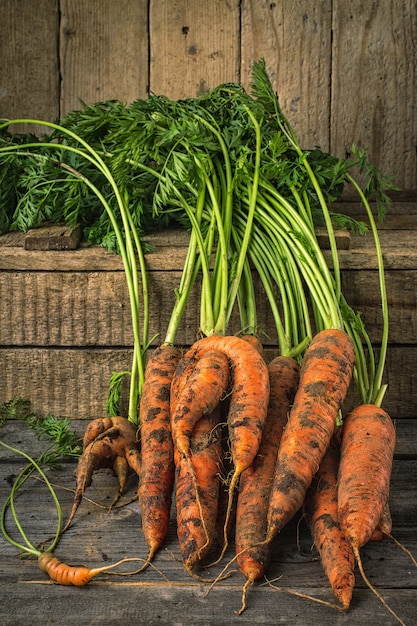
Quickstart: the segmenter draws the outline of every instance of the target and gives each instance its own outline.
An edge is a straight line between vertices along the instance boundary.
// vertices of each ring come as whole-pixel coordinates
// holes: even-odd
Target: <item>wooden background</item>
[[[417,308],[417,202],[417,4],[415,0],[384,0],[364,2],[359,0],[269,0],[88,0],[2,0],[0,26],[0,117],[52,119],[79,106],[80,100],[91,102],[114,98],[127,102],[145,97],[149,91],[175,98],[194,96],[223,82],[238,81],[249,88],[252,63],[264,56],[275,90],[304,147],[316,146],[345,157],[353,142],[369,147],[371,162],[394,176],[401,190],[383,233],[391,323],[387,376],[389,384],[386,407],[397,418],[410,418],[417,414]],[[0,381],[0,402],[16,395],[32,400],[33,410],[86,419],[103,413],[111,371],[130,368],[132,340],[130,316],[124,276],[119,258],[97,249],[42,253],[24,250],[22,242],[0,237],[0,362],[5,366]],[[372,244],[355,240],[342,257],[343,278],[349,301],[362,312],[375,344],[380,339],[379,290]],[[182,264],[178,243],[173,238],[159,243],[159,254],[149,258],[152,299],[151,333],[164,334]],[[195,339],[198,299],[191,300],[178,340],[185,346]],[[266,333],[273,326],[266,310],[261,312],[260,323]]]
[[[249,87],[252,63],[263,56],[281,103],[305,148],[319,146],[339,156],[349,154],[352,143],[368,146],[371,161],[385,172],[394,176],[399,187],[408,193],[417,194],[417,3],[413,0],[349,0],[268,0],[88,0],[2,0],[0,27],[0,117],[15,118],[26,117],[50,120],[79,106],[80,99],[88,103],[113,98],[127,102],[145,97],[149,91],[175,98],[194,96],[223,82],[234,81]]]

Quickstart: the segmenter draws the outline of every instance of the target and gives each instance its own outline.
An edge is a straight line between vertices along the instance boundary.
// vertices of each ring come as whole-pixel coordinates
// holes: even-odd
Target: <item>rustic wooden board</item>
[[[416,109],[408,104],[416,97],[417,71],[417,50],[415,44],[417,29],[416,3],[385,1],[365,4],[359,0],[355,0],[349,3],[341,1],[333,3],[332,87],[331,92],[332,119],[330,148],[332,153],[344,157],[350,154],[352,142],[369,148],[370,161],[387,174],[393,175],[398,186],[403,189],[417,189],[417,157],[415,147],[415,139],[417,132],[417,120]]]
[[[0,346],[73,346],[130,347],[134,342],[125,276],[122,271],[87,271],[57,272],[10,271],[0,273]],[[390,342],[397,344],[415,343],[417,332],[417,272],[413,270],[389,270],[386,274],[386,284],[390,317]],[[378,276],[375,271],[363,269],[342,272],[342,289],[350,305],[361,314],[372,341],[379,343],[382,331],[381,301]],[[164,337],[175,300],[175,290],[179,285],[181,274],[177,271],[151,271],[148,276],[150,300],[150,336]],[[188,303],[177,337],[179,344],[191,344],[198,333],[199,306],[199,290],[196,286]],[[276,345],[277,337],[269,306],[261,286],[257,283],[255,292],[258,304],[258,325],[266,345]],[[237,310],[231,320],[230,332],[238,332],[240,328]]]
[[[0,349],[0,362],[5,364],[4,373],[0,380],[0,396],[5,402],[16,396],[30,400],[33,406],[33,410],[42,414],[47,412],[72,418],[90,419],[104,415],[110,377],[113,372],[130,370],[132,354],[131,350],[126,348],[44,348],[30,347],[24,348],[6,347]],[[415,390],[417,385],[417,345],[405,347],[399,346],[390,346],[387,356],[385,379],[389,387],[384,400],[384,408],[395,418],[415,418],[417,407]],[[126,414],[126,396],[120,412]],[[267,359],[278,352],[266,350]],[[347,407],[357,398],[356,393],[348,402]]]
[[[80,101],[91,103],[111,99],[130,102],[138,98],[146,97],[148,86],[148,0],[137,0],[133,2],[122,0],[117,2],[92,0],[87,3],[70,0],[63,0],[60,4],[59,47],[60,68],[62,76],[60,99],[60,115],[64,114],[72,110],[80,108]]]
[[[1,56],[0,73],[0,117],[12,119],[21,118],[32,118],[51,121],[59,115],[59,94],[60,80],[58,59],[56,55],[56,39],[59,20],[59,8],[56,0],[49,0],[35,4],[29,0],[21,1],[17,3],[13,0],[2,1],[0,27],[0,51]],[[13,129],[15,131],[45,132],[45,128],[22,125]]]
[[[297,624],[318,623],[328,625],[350,623],[366,626],[370,623],[397,624],[365,586],[358,572],[351,608],[347,614],[340,614],[327,607],[286,593],[291,590],[332,602],[333,597],[304,522],[297,516],[275,541],[268,576],[271,580],[281,577],[276,583],[285,591],[279,592],[266,585],[257,584],[250,590],[247,610],[239,617],[233,612],[239,609],[243,577],[237,572],[208,592],[208,585],[189,577],[178,561],[179,554],[174,509],[165,548],[159,552],[154,562],[157,569],[150,568],[141,574],[129,577],[100,576],[84,589],[66,588],[51,584],[39,570],[33,560],[19,558],[16,549],[0,538],[2,558],[0,562],[0,609],[3,624],[25,626],[32,625],[34,606],[39,623],[105,623],[111,626],[128,622],[171,625],[191,622],[197,626],[236,624]],[[137,478],[131,476],[119,507],[109,510],[116,488],[116,480],[106,469],[96,473],[69,531],[61,539],[56,554],[70,563],[83,563],[94,567],[112,563],[125,556],[142,557],[146,551],[140,527],[140,514],[137,502],[131,500],[136,494]],[[408,557],[390,541],[367,544],[361,551],[366,573],[383,596],[409,626],[414,623],[415,603],[417,599],[417,570]],[[414,459],[394,461],[390,505],[393,516],[393,534],[416,555],[415,516],[417,492],[414,487],[417,476],[416,448],[414,442]],[[17,500],[16,506],[26,531],[34,542],[43,541],[54,532],[55,518],[52,504],[41,481],[29,479]],[[62,506],[65,519],[71,507],[75,462],[64,462],[60,471],[49,472]],[[4,440],[36,453],[42,446],[23,425],[10,422],[4,428]],[[8,496],[11,480],[24,462],[19,456],[8,453],[0,456],[0,502]],[[14,537],[15,530],[7,514],[6,527]],[[125,564],[119,571],[132,571],[136,564]],[[204,573],[214,578],[219,567]],[[225,560],[234,556],[232,544]],[[83,432],[83,424],[79,422],[76,428]]]
[[[329,121],[331,117],[329,91],[331,69],[332,4],[330,0],[323,0],[313,3],[305,0],[289,3],[282,0],[274,2],[260,2],[256,0],[244,0],[241,4],[242,17],[241,36],[241,81],[246,89],[250,90],[253,63],[264,57],[269,77],[279,97],[281,107],[293,126],[302,146],[306,148],[313,148],[318,145],[324,150],[329,150],[330,142],[330,130]]]
[[[159,2],[150,2],[150,88],[150,92],[174,99],[197,96],[224,82],[239,82],[239,57],[240,49],[239,26],[239,4],[238,0],[201,2],[197,0],[188,0],[184,2],[173,2],[166,0]]]

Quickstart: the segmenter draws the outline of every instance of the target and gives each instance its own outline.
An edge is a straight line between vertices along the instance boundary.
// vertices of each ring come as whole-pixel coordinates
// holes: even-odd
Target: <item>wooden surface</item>
[[[384,0],[368,3],[357,0],[323,0],[313,3],[308,0],[266,2],[262,0],[185,0],[179,3],[168,0],[120,0],[116,3],[109,0],[49,0],[40,4],[28,0],[3,0],[0,27],[0,118],[34,117],[50,121],[79,106],[81,100],[88,103],[109,99],[129,102],[153,92],[174,98],[193,97],[224,82],[239,82],[249,88],[252,64],[263,56],[284,110],[294,127],[304,148],[319,146],[343,158],[349,154],[353,143],[368,147],[371,162],[395,178],[398,186],[415,194],[417,190],[417,157],[415,148],[417,132],[417,46],[417,6],[413,0]]]
[[[304,522],[297,516],[274,542],[272,560],[267,574],[270,580],[280,577],[276,582],[283,590],[278,592],[262,582],[253,586],[249,593],[247,610],[239,617],[233,612],[239,610],[243,577],[237,572],[208,591],[210,584],[199,582],[185,573],[180,562],[173,508],[169,534],[164,547],[155,558],[154,567],[134,576],[124,577],[101,575],[84,588],[68,588],[52,584],[38,569],[35,560],[20,559],[17,550],[0,537],[0,617],[3,626],[103,624],[115,626],[120,624],[218,626],[252,624],[272,625],[281,624],[334,626],[343,625],[367,626],[371,623],[392,626],[397,623],[364,584],[358,571],[350,611],[345,613],[290,594],[291,590],[333,603],[333,597]],[[62,538],[56,552],[60,558],[70,563],[97,567],[114,562],[126,556],[143,558],[146,551],[141,532],[138,502],[132,500],[136,495],[137,479],[132,476],[118,508],[108,510],[116,491],[116,480],[107,470],[97,472],[70,529]],[[366,573],[378,591],[408,626],[415,624],[415,611],[417,604],[417,569],[406,554],[389,540],[366,545],[361,552]],[[393,520],[393,534],[416,556],[415,515],[417,508],[417,420],[398,420],[396,454],[392,477],[390,504]],[[33,478],[28,481],[17,499],[16,507],[25,531],[35,543],[47,540],[55,531],[56,517],[43,483]],[[44,446],[22,424],[11,421],[2,430],[2,439],[36,456]],[[63,508],[64,520],[71,506],[75,464],[64,461],[61,470],[49,474]],[[9,492],[11,479],[25,463],[16,455],[2,450],[0,456],[0,502],[3,503]],[[201,572],[210,579],[220,572],[221,566]],[[12,536],[17,537],[8,514],[5,525]],[[74,421],[73,426],[81,436],[85,422]],[[132,571],[139,564],[127,563],[118,571]],[[232,545],[223,564],[233,557]]]
[[[0,380],[0,399],[9,400],[16,395],[30,399],[35,411],[86,420],[104,413],[109,380],[113,372],[130,370],[133,342],[129,302],[121,258],[97,247],[55,251],[24,250],[24,235],[10,233],[0,237],[0,358],[7,366]],[[385,407],[397,418],[416,416],[417,360],[417,213],[415,203],[396,203],[381,228],[380,235],[386,269],[386,281],[390,319],[390,344],[387,357],[386,380],[389,385]],[[150,296],[150,335],[157,344],[165,335],[185,256],[187,237],[182,231],[170,231],[149,237],[155,249],[147,255]],[[372,340],[377,347],[382,332],[378,275],[373,241],[369,233],[365,236],[351,235],[348,249],[340,250],[343,290],[349,303],[361,313]],[[270,355],[277,353],[277,338],[272,331],[273,320],[259,284],[256,291],[260,332]],[[177,338],[178,345],[191,345],[198,332],[195,321],[199,315],[199,295],[197,287],[189,301]],[[231,332],[240,331],[237,313],[232,319]],[[354,214],[357,206],[352,204],[348,210]],[[124,400],[120,410],[126,409]]]

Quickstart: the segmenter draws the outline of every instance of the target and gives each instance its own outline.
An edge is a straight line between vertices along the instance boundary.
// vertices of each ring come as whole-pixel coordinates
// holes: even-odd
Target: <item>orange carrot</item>
[[[97,568],[91,568],[79,566],[71,566],[59,560],[53,553],[41,552],[38,557],[38,564],[40,569],[49,576],[52,581],[64,586],[77,586],[79,587],[87,585],[94,577],[103,572],[105,572],[127,561],[138,560],[133,558],[125,558],[113,564]]]
[[[231,336],[219,336],[215,335],[203,338],[195,344],[197,359],[207,350],[217,350],[224,353],[230,361],[233,375],[233,382],[228,415],[228,426],[234,470],[230,486],[230,494],[234,489],[243,470],[250,466],[258,451],[267,411],[269,396],[269,379],[267,367],[263,358],[257,350],[242,338]]]
[[[352,376],[355,356],[353,342],[344,331],[336,329],[326,329],[315,335],[305,353],[301,367],[299,384],[287,425],[283,433],[279,448],[268,514],[268,524],[267,541],[271,541],[302,506],[308,488],[318,468],[333,435],[338,414],[346,395]]]
[[[175,449],[176,476],[177,534],[185,568],[189,573],[193,573],[194,568],[206,556],[214,537],[217,512],[222,454],[221,432],[219,427],[220,413],[218,406],[211,414],[202,416],[196,424],[190,439],[191,458],[185,456]]]
[[[355,564],[355,556],[340,527],[338,516],[337,481],[340,453],[340,446],[337,438],[333,437],[310,487],[306,495],[304,503],[304,512],[309,523],[314,543],[320,555],[322,564],[335,596],[345,610],[349,609],[355,582],[354,570]]]
[[[219,404],[221,399],[226,392],[229,382],[229,366],[228,359],[223,353],[210,350],[199,357],[194,356],[194,362],[185,369],[186,383],[178,379],[175,375],[172,383],[171,414],[171,428],[174,445],[178,452],[185,456],[190,456],[190,442],[191,434],[197,422],[202,416],[210,414]],[[187,364],[190,353],[186,353],[185,358]],[[180,367],[180,375],[184,377],[184,370]]]
[[[298,385],[299,377],[299,364],[293,359],[282,355],[272,360],[268,366],[270,385],[269,407],[259,450],[251,466],[246,469],[241,475],[237,502],[235,540],[238,564],[242,573],[246,576],[247,580],[242,593],[242,607],[238,613],[242,613],[246,605],[246,596],[249,586],[264,575],[269,559],[269,545],[264,542],[267,526],[267,516],[270,493],[279,444]]]
[[[396,438],[394,425],[389,415],[381,408],[373,404],[364,404],[353,409],[345,419],[343,425],[338,480],[338,515],[342,530],[354,553],[363,580],[397,621],[404,626],[404,622],[388,605],[386,601],[366,576],[359,549],[371,539],[382,517],[388,499],[391,474]]]
[[[139,476],[141,468],[141,462],[139,445],[137,437],[137,427],[125,418],[121,417],[96,419],[91,429],[87,429],[87,433],[84,437],[85,446],[77,464],[76,477],[76,485],[72,509],[67,522],[62,532],[68,529],[72,522],[86,489],[90,486],[94,472],[99,469],[112,467],[118,475],[119,481],[119,495],[123,490],[126,480],[128,467],[132,468]]]
[[[170,391],[173,376],[180,359],[180,349],[164,343],[153,352],[147,363],[140,405],[140,423],[142,466],[139,482],[138,493],[142,522],[142,529],[148,548],[148,554],[147,561],[151,560],[164,541],[168,530],[175,474],[174,459],[174,451],[171,432],[170,417]]]
[[[389,495],[389,488],[395,444],[395,429],[391,418],[383,409],[371,404],[365,404],[357,407],[345,418],[342,431],[341,454],[338,478],[338,513],[341,526],[346,537],[356,552],[370,540],[380,520]]]
[[[207,351],[216,351],[225,354],[230,361],[233,377],[233,386],[230,398],[230,406],[228,416],[228,426],[233,460],[235,466],[233,483],[234,487],[242,471],[251,464],[258,450],[267,410],[269,395],[269,378],[266,364],[259,352],[244,339],[234,336],[224,336],[214,335],[198,340],[190,350],[194,353],[197,360]]]

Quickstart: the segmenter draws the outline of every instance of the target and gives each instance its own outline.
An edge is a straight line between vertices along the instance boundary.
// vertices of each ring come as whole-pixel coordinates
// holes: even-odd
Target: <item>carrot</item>
[[[202,416],[195,425],[190,441],[191,458],[185,456],[175,449],[176,465],[176,496],[177,518],[177,533],[184,566],[189,573],[193,573],[194,568],[206,556],[214,537],[218,502],[222,453],[221,433],[219,425],[220,421],[220,412],[218,406],[211,414]]]
[[[336,329],[327,329],[316,333],[304,355],[301,367],[299,384],[287,425],[283,433],[279,447],[268,514],[268,522],[267,541],[271,541],[275,536],[302,506],[306,493],[319,466],[332,437],[339,411],[344,400],[352,377],[355,353],[352,340],[344,331]]]
[[[270,387],[269,406],[259,450],[252,464],[241,475],[237,503],[235,539],[237,558],[240,569],[247,579],[242,592],[242,606],[238,614],[242,613],[246,606],[246,597],[249,586],[264,575],[269,561],[269,545],[264,542],[267,526],[267,517],[270,493],[279,444],[298,385],[299,377],[299,367],[297,361],[285,356],[277,356],[268,365]]]
[[[125,558],[113,564],[97,568],[91,568],[79,566],[71,566],[59,560],[53,553],[47,552],[40,552],[38,558],[38,564],[40,569],[49,576],[52,581],[64,586],[77,586],[79,587],[87,585],[94,577],[103,572],[105,572],[127,561],[138,560],[133,558]]]
[[[142,465],[138,490],[138,497],[141,511],[142,529],[148,548],[147,562],[149,562],[163,543],[168,530],[175,474],[174,461],[174,451],[171,433],[170,416],[170,393],[172,378],[180,360],[180,350],[168,344],[162,344],[153,352],[146,365],[145,376],[140,403],[140,426]]]
[[[269,379],[267,367],[263,358],[256,349],[243,339],[235,336],[213,335],[204,338],[196,342],[192,348],[198,360],[206,351],[217,351],[226,355],[230,362],[233,376],[232,390],[229,400],[229,409],[227,418],[232,460],[234,467],[229,487],[228,505],[225,520],[224,540],[222,554],[226,550],[228,542],[227,529],[233,502],[233,494],[241,474],[252,462],[258,451],[268,407],[269,393]]]
[[[337,438],[333,437],[310,487],[306,495],[304,503],[304,512],[309,523],[314,543],[320,555],[322,565],[333,590],[335,596],[345,610],[349,609],[355,582],[354,570],[355,566],[355,556],[340,527],[338,516],[337,481],[340,453],[340,446]]]
[[[67,522],[62,532],[68,529],[72,522],[86,489],[90,486],[94,472],[99,469],[111,467],[116,471],[119,479],[119,495],[123,490],[127,475],[127,468],[132,468],[139,476],[141,469],[141,463],[139,445],[137,438],[137,427],[124,417],[113,417],[93,420],[94,424],[84,437],[85,446],[77,464],[76,477],[76,485],[72,508]]]
[[[185,370],[180,368],[181,377],[186,376],[185,382],[174,375],[172,386],[173,390],[171,405],[171,424],[172,438],[176,449],[184,456],[190,456],[190,438],[195,425],[201,416],[208,415],[217,407],[227,390],[229,382],[229,365],[227,357],[222,353],[210,350],[199,357],[193,356],[193,350],[185,355],[187,366]],[[194,361],[187,365],[190,353]]]
[[[395,442],[395,428],[389,415],[381,408],[371,404],[364,404],[355,408],[344,420],[342,433],[341,452],[338,479],[338,513],[343,532],[355,551],[370,540],[380,520],[389,497],[389,489]]]
[[[400,624],[405,624],[388,605],[376,588],[372,585],[365,573],[360,554],[360,548],[371,539],[381,519],[388,499],[390,482],[396,437],[394,425],[388,413],[375,404],[363,404],[353,409],[345,419],[343,424],[340,461],[338,475],[338,515],[342,530],[354,553],[363,580],[381,602]]]

